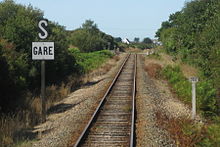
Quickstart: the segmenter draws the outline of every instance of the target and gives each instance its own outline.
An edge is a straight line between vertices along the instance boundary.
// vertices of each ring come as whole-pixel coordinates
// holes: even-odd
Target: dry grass
[[[115,66],[116,62],[118,62],[121,58],[121,56],[119,55],[117,55],[115,56],[107,61],[107,62],[99,67],[99,68],[92,71],[88,74],[85,75],[82,79],[83,83],[92,82],[90,81],[97,80],[93,78],[95,77],[99,77],[102,76],[108,72]]]
[[[198,70],[192,66],[191,66],[187,64],[183,64],[180,60],[181,59],[175,59],[171,56],[165,53],[161,52],[159,52],[159,54],[161,58],[160,60],[159,60],[155,58],[145,58],[145,65],[149,64],[147,63],[152,63],[160,65],[162,67],[164,67],[168,65],[175,66],[179,65],[180,66],[183,73],[186,78],[192,77],[193,76],[197,76],[198,74]]]
[[[186,147],[192,147],[196,145],[196,143],[200,142],[204,137],[203,135],[206,130],[203,126],[200,129],[198,125],[195,125],[193,121],[189,119],[183,118],[171,118],[167,116],[161,112],[158,111],[156,114],[157,122],[158,126],[163,129],[167,130],[171,136],[172,140],[173,138],[177,146]]]
[[[37,112],[35,113],[40,115],[41,113],[41,107],[40,103],[41,105],[41,101],[40,97],[35,97],[37,98],[34,98],[33,102],[32,100],[30,107],[31,105],[31,109],[33,112]]]
[[[28,142],[30,135],[26,134],[28,129],[32,127],[40,122],[41,108],[41,101],[40,97],[33,97],[33,96],[29,94],[26,98],[27,99],[26,103],[27,107],[25,111],[15,113],[11,115],[0,116],[0,146],[12,146],[18,143],[18,142],[22,144],[22,146],[28,146],[29,142]],[[70,92],[71,86],[75,86],[79,80],[77,82],[76,80],[70,82],[66,84],[62,83],[59,87],[58,85],[53,85],[46,87],[46,108],[47,110],[51,107],[57,102],[65,98]],[[33,140],[36,136],[32,138]]]
[[[146,72],[147,70],[148,75],[153,78],[158,79],[160,77],[160,73],[162,69],[161,65],[154,63],[148,63],[147,66],[146,64],[144,68]]]
[[[138,53],[143,51],[137,48],[133,48],[129,47],[131,48],[126,48],[125,51],[131,53]]]
[[[24,138],[21,137],[22,131],[24,128],[28,128],[29,127],[28,120],[30,113],[26,111],[22,111],[24,112],[19,112],[15,115],[9,115],[1,116],[0,119],[0,145],[5,146],[12,146],[15,142],[17,139],[21,140],[25,139],[25,136],[23,136]]]
[[[119,61],[120,59],[120,57],[119,56],[115,56],[112,58],[116,61]]]
[[[26,100],[27,106],[27,110],[22,112],[19,112],[14,115],[0,116],[0,146],[11,146],[17,143],[17,141],[22,142],[22,146],[27,146],[25,145],[29,144],[28,138],[26,138],[23,136],[24,132],[22,131],[32,127],[40,122],[41,106],[41,100],[39,96],[33,96],[32,94],[28,94],[26,97],[27,101]],[[74,90],[81,85],[90,81],[96,76],[100,76],[105,74],[106,73],[111,70],[112,67],[114,67],[115,63],[121,59],[121,56],[114,56],[114,57],[105,63],[99,68],[94,70],[88,74],[85,75],[80,77],[72,76],[69,77],[66,83],[62,83],[61,85],[53,85],[46,87],[46,108],[47,110],[51,108],[53,106],[59,101],[65,98]],[[19,134],[20,131],[20,136]]]
[[[184,64],[180,64],[182,65],[180,66],[182,71],[183,71],[184,76],[188,78],[191,77],[199,75],[198,74],[198,70],[195,68],[189,65]]]

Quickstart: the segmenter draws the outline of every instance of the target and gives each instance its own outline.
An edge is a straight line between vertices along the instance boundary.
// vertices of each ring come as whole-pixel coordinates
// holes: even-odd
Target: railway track
[[[106,93],[86,127],[81,135],[77,141],[74,147],[83,146],[83,147],[90,146],[100,146],[104,147],[109,146],[118,146],[122,147],[124,146],[128,146],[132,147],[134,144],[134,128],[135,106],[135,91],[136,63],[136,55],[132,54],[128,55],[120,69]]]

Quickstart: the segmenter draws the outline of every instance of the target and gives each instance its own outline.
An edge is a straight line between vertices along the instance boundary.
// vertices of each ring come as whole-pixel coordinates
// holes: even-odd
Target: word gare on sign
[[[54,42],[32,42],[32,59],[35,60],[54,60]]]
[[[32,60],[54,60],[54,42],[32,42]],[[39,31],[38,35],[41,40],[42,38],[42,40],[47,38],[49,34],[48,33],[47,29],[48,25],[48,21],[45,19],[41,19],[43,20],[40,20],[38,24],[39,30]]]

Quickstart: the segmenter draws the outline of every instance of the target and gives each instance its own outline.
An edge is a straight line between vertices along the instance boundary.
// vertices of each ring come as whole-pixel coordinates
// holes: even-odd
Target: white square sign
[[[198,82],[199,81],[198,77],[190,77],[189,81],[190,80],[192,82]]]
[[[32,42],[32,60],[54,60],[54,42]]]

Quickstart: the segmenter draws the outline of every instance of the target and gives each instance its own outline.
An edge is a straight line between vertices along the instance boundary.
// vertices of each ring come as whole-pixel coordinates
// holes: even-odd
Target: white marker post
[[[46,113],[45,96],[45,60],[54,60],[54,42],[32,42],[32,60],[41,60],[41,123],[45,122],[46,120]],[[38,35],[41,40],[46,39],[48,36],[48,31],[46,30],[48,25],[48,21],[43,19],[44,20],[40,20],[38,24],[39,29],[39,33]],[[41,136],[41,131],[40,134],[39,136]]]
[[[109,51],[111,48],[111,44],[112,43],[108,42],[108,47]]]
[[[198,82],[198,78],[196,77],[191,77],[190,80],[192,83],[192,119],[195,119],[196,115],[196,83]]]

